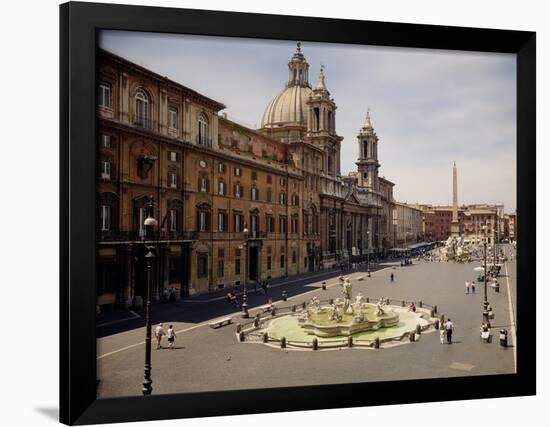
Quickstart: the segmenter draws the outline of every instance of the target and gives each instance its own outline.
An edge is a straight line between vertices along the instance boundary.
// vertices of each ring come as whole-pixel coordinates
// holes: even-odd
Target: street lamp
[[[144,378],[142,391],[143,395],[150,395],[152,391],[151,368],[151,346],[152,324],[151,310],[152,288],[152,263],[155,257],[153,246],[146,246],[148,252],[145,256],[147,264],[147,290],[146,313],[146,329],[145,352]],[[152,197],[149,203],[149,208],[148,217],[145,219],[143,224],[145,228],[147,237],[149,237],[156,228],[158,224],[157,220],[152,216],[153,204]]]
[[[488,303],[487,298],[487,225],[481,226],[484,231],[485,236],[484,241],[484,305],[485,307]]]
[[[247,280],[249,257],[248,251],[249,249],[249,244],[248,240],[249,236],[249,232],[246,223],[243,231],[245,238],[244,249],[245,247],[245,268],[244,281],[243,290],[242,313],[242,318],[249,318],[247,295]]]

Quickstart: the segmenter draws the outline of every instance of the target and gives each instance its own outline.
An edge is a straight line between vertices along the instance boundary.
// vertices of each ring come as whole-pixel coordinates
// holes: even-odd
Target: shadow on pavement
[[[194,298],[182,300],[174,303],[154,303],[152,309],[152,324],[176,322],[197,324],[218,317],[231,315],[240,311],[242,302],[242,289],[236,293],[238,300],[237,307],[229,303],[224,297],[226,290],[222,293],[217,292],[209,298],[223,297],[213,301],[206,301]],[[259,306],[267,304],[270,298],[274,302],[282,299],[282,292],[286,291],[288,297],[296,296],[321,287],[321,281],[333,279],[343,274],[350,274],[360,272],[366,273],[366,267],[358,269],[341,271],[337,269],[326,271],[326,275],[319,273],[313,276],[287,278],[286,281],[291,280],[290,283],[279,283],[275,280],[270,281],[270,288],[267,296],[263,294],[259,288],[256,293],[250,285],[247,292],[249,310]],[[134,310],[141,317],[129,319],[121,318],[120,322],[111,323],[104,326],[97,326],[96,331],[96,339],[135,329],[145,327],[145,309]],[[384,265],[371,266],[371,273],[387,267],[384,262]],[[128,316],[126,310],[119,310],[124,316]]]

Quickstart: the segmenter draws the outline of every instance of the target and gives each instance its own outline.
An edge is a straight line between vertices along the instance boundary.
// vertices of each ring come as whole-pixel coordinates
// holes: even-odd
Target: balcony
[[[194,231],[159,231],[152,233],[146,239],[143,232],[134,230],[120,231],[108,230],[110,231],[98,231],[98,242],[111,242],[115,243],[128,242],[138,242],[147,240],[170,241],[190,241],[198,239],[198,232]]]
[[[153,128],[153,120],[146,116],[134,115],[133,119],[133,123],[135,126],[150,130]]]
[[[196,144],[200,146],[205,147],[211,148],[212,144],[212,140],[200,135],[197,135],[196,138]]]

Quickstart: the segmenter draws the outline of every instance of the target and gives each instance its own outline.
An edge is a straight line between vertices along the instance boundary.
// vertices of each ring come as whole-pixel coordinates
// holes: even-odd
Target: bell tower
[[[313,89],[308,101],[307,134],[309,142],[316,146],[324,152],[324,157],[322,169],[328,177],[335,177],[340,175],[340,143],[342,138],[336,134],[335,123],[335,119],[336,105],[326,86],[324,70],[324,66],[321,66],[318,82]]]
[[[378,138],[371,122],[370,113],[370,109],[368,109],[365,122],[357,137],[358,141],[359,154],[357,163],[359,175],[358,184],[360,187],[364,187],[374,191],[378,190],[378,170],[380,166],[378,159],[378,152],[377,148],[378,144]]]

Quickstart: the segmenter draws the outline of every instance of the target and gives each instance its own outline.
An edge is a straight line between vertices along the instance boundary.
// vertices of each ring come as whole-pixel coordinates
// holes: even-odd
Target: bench
[[[209,323],[209,326],[214,329],[227,325],[231,324],[232,322],[232,318],[228,317],[227,318],[223,318],[218,320],[214,322]]]

